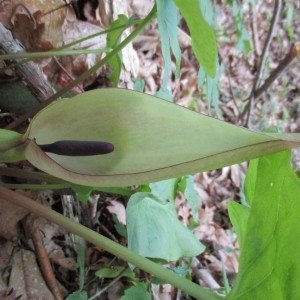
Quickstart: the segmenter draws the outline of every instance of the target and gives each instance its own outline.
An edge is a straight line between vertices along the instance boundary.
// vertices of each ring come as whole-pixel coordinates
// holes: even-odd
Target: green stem
[[[92,300],[96,299],[102,295],[116,283],[122,278],[124,273],[130,268],[126,267],[109,283],[109,284],[104,287],[98,292],[87,300]]]
[[[14,189],[35,190],[55,190],[68,189],[72,190],[73,185],[68,183],[64,184],[65,183],[58,184],[60,183],[54,184],[17,184],[5,183],[0,181],[0,185],[9,189]],[[106,193],[115,194],[125,196],[131,196],[134,192],[133,190],[126,188],[112,187],[106,188],[100,187],[102,188],[93,188],[94,191]]]
[[[105,48],[100,48],[98,49],[90,49],[70,50],[53,50],[45,52],[36,52],[30,53],[26,52],[6,54],[1,55],[0,58],[4,60],[8,59],[13,60],[26,58],[29,59],[34,59],[47,57],[58,56],[78,55],[85,54],[97,54],[110,51],[113,49]]]
[[[57,178],[49,174],[40,172],[27,170],[23,170],[18,168],[4,167],[0,167],[0,176],[4,176],[20,178],[21,178],[44,181],[52,183],[63,183],[68,184],[68,182],[63,180],[59,178]]]
[[[35,171],[25,170],[14,168],[0,167],[0,176],[4,176],[36,180],[47,182],[47,184],[11,184],[0,182],[1,185],[10,189],[18,189],[39,190],[44,190],[71,189],[74,185],[71,183],[55,177],[49,174]],[[95,191],[121,195],[126,196],[130,196],[135,192],[132,189],[124,187],[93,187],[94,192]],[[52,182],[54,184],[48,184]]]
[[[65,228],[66,230],[83,238],[87,241],[122,259],[151,274],[166,282],[171,284],[186,293],[198,299],[209,300],[215,300],[222,298],[211,291],[203,288],[196,284],[184,278],[177,275],[171,271],[166,269],[160,265],[153,262],[143,257],[116,243],[86,227],[73,221],[50,209],[24,196],[18,194],[5,188],[0,186],[0,190],[1,198],[24,208],[31,212]]]
[[[99,187],[94,187],[93,190],[96,191],[107,193],[116,194],[124,196],[130,196],[134,193],[137,192],[129,188],[115,187]]]
[[[65,54],[63,50],[71,47],[77,44],[79,44],[95,37],[109,33],[123,28],[124,30],[132,25],[138,25],[140,22],[140,20],[136,20],[132,22],[129,22],[125,25],[121,25],[110,29],[104,30],[77,40],[54,49],[49,51],[39,52],[32,52],[28,53],[28,52],[4,54],[0,54],[0,59],[18,59],[23,58],[25,59],[16,64],[25,63],[39,57],[60,56],[67,55],[72,55],[72,51],[75,56],[76,55],[80,54],[80,51],[83,51],[82,54],[87,53],[99,53],[102,49],[74,50],[68,50],[70,54]],[[104,48],[102,51],[103,52],[111,49]]]
[[[0,181],[0,185],[9,189],[15,189],[34,190],[56,190],[70,188],[70,184],[69,186],[66,186],[66,184],[15,184],[5,183]]]

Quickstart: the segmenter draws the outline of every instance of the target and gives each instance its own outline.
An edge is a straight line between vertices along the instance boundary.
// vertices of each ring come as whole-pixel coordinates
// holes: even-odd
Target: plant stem
[[[125,25],[121,25],[111,29],[100,31],[94,34],[85,37],[75,41],[49,51],[35,52],[21,52],[5,54],[1,54],[0,57],[1,60],[10,59],[10,60],[15,59],[19,59],[24,58],[24,60],[16,63],[18,64],[27,62],[37,58],[55,56],[74,55],[94,53],[107,52],[107,50],[112,50],[107,48],[101,49],[92,49],[82,50],[84,49],[63,50],[98,36],[103,35],[116,30],[124,28],[124,30],[129,27],[129,24]],[[134,22],[133,24],[138,24],[138,22]]]
[[[72,187],[73,185],[69,183],[46,184],[15,184],[5,183],[0,181],[0,185],[9,189],[14,189],[35,190],[70,190],[71,194],[73,190]],[[120,195],[125,196],[131,196],[134,192],[135,191],[127,188],[120,188],[116,187],[116,188],[112,187],[104,188],[100,187],[102,188],[93,188],[93,191],[107,193]]]
[[[254,79],[253,92],[257,89],[260,85],[263,75],[264,67],[265,67],[265,63],[268,53],[272,38],[273,38],[274,33],[276,25],[277,25],[280,14],[282,7],[282,0],[275,0],[275,1],[271,23],[266,40],[264,46],[259,64],[258,69],[255,80]]]
[[[259,97],[262,93],[268,89],[269,87],[280,75],[290,64],[297,56],[300,56],[300,42],[299,42],[294,45],[293,44],[289,52],[279,64],[276,69],[275,68],[272,72],[262,85],[254,91],[254,96],[255,98]]]
[[[112,287],[116,282],[120,280],[120,278],[122,278],[124,273],[130,268],[126,267],[109,283],[109,284],[104,287],[98,292],[87,300],[93,300],[105,293],[108,289]]]
[[[8,59],[12,60],[23,59],[29,59],[26,62],[32,59],[45,58],[55,56],[66,56],[71,55],[92,54],[97,54],[107,52],[112,50],[113,49],[104,48],[100,48],[98,49],[88,49],[68,50],[53,50],[45,52],[30,52],[32,53],[24,52],[18,53],[4,54],[0,56],[0,59],[6,60]]]
[[[110,59],[116,55],[128,44],[140,33],[143,29],[154,17],[156,13],[156,6],[155,4],[150,12],[131,33],[130,35],[119,44],[100,61],[91,68],[58,92],[50,97],[42,103],[36,106],[31,110],[21,116],[13,122],[8,125],[5,129],[13,129],[19,125],[28,118],[33,116],[49,104],[63,95],[71,89],[87,78],[96,71],[107,63]]]
[[[2,199],[13,203],[26,209],[35,214],[63,227],[68,231],[81,237],[87,241],[124,260],[149,273],[157,277],[162,280],[171,284],[186,293],[198,299],[209,300],[215,300],[222,298],[211,291],[200,286],[184,278],[179,276],[171,271],[166,269],[160,265],[153,262],[131,251],[125,247],[118,244],[88,228],[71,220],[52,210],[24,196],[18,194],[5,188],[0,186],[0,194]]]
[[[56,190],[69,188],[64,184],[16,184],[4,183],[0,181],[0,185],[7,188],[12,189],[16,189],[35,190]]]
[[[28,179],[42,181],[48,183],[38,184],[13,184],[5,183],[0,181],[0,185],[1,185],[10,189],[17,189],[40,190],[48,190],[69,189],[73,188],[74,184],[55,177],[49,174],[41,172],[26,170],[15,168],[0,167],[0,176],[4,176]],[[121,187],[93,187],[94,192],[95,191],[121,195],[126,196],[130,196],[135,192],[131,188]]]
[[[251,124],[251,114],[254,106],[255,98],[255,92],[259,87],[261,83],[262,78],[266,60],[270,44],[273,37],[276,25],[277,25],[280,14],[282,7],[282,0],[275,0],[275,2],[273,12],[273,16],[272,18],[270,27],[266,38],[262,52],[259,64],[257,69],[258,69],[254,80],[252,89],[245,108],[240,118],[242,119],[246,114],[246,119],[245,124],[248,128]]]
[[[57,178],[49,174],[41,172],[26,170],[21,169],[17,168],[5,167],[0,167],[0,176],[4,176],[29,179],[44,181],[52,183],[63,183],[68,184],[68,182],[63,180],[59,178]]]

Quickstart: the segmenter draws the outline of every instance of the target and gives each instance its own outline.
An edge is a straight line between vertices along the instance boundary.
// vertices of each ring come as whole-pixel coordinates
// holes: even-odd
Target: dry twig
[[[59,290],[53,270],[47,253],[45,248],[43,244],[43,239],[39,228],[35,227],[32,233],[32,238],[34,245],[37,257],[45,280],[55,299],[56,300],[63,300],[63,298]]]
[[[243,118],[246,114],[246,126],[247,124],[248,128],[251,122],[251,113],[253,109],[255,100],[255,91],[259,88],[262,78],[266,59],[271,41],[274,34],[275,28],[278,22],[278,21],[282,6],[282,0],[276,0],[274,6],[273,15],[267,37],[265,42],[258,68],[256,76],[253,85],[252,90],[248,99],[248,102],[243,113],[241,117]]]

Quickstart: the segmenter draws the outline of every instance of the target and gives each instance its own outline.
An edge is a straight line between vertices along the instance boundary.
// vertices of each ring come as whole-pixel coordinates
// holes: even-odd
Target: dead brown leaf
[[[0,196],[0,237],[4,238],[8,240],[12,240],[18,236],[19,230],[18,225],[19,221],[23,219],[28,213],[28,211],[20,207],[8,202],[1,199],[1,194]]]
[[[15,252],[12,261],[12,266],[11,273],[9,281],[9,286],[15,290],[17,295],[21,296],[21,300],[32,300],[36,299],[51,300],[55,300],[48,288],[42,276],[36,261],[34,253],[28,250],[20,249],[19,251]]]
[[[66,7],[64,7],[64,0],[37,1],[33,0],[15,0],[11,2],[12,8],[11,23],[14,36],[23,44],[28,51],[45,51],[60,46],[62,43],[62,29],[66,14]],[[55,8],[60,8],[56,10]]]
[[[108,211],[113,214],[115,214],[119,222],[120,222],[125,225],[126,225],[126,213],[124,204],[116,200],[109,200],[110,205],[107,206]]]
[[[0,300],[15,300],[16,298],[16,291],[12,289],[8,290],[1,290],[0,293]]]

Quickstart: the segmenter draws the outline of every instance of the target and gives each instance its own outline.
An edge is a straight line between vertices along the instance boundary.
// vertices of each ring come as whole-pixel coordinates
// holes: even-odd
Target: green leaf
[[[231,200],[228,204],[228,211],[230,219],[231,222],[234,228],[237,235],[238,239],[240,245],[244,243],[246,236],[247,223],[250,211],[250,208],[242,205]]]
[[[173,270],[172,271],[180,276],[185,278],[188,274],[190,271],[191,273],[191,268],[187,266],[174,266],[169,268],[171,269],[169,270]]]
[[[236,28],[236,33],[237,37],[236,48],[241,51],[245,53],[243,54],[248,54],[251,49],[251,47],[248,33],[244,25],[243,15],[241,7],[236,0],[234,1],[233,2],[233,17]]]
[[[1,110],[5,110],[15,114],[18,116],[25,113],[31,109],[39,103],[38,99],[33,95],[23,81],[15,81],[11,82],[1,82],[0,89],[0,104]]]
[[[86,300],[88,299],[87,292],[85,291],[76,291],[74,292],[67,297],[66,300]]]
[[[112,22],[109,27],[109,31],[107,35],[107,43],[106,47],[112,49],[116,47],[120,42],[121,36],[123,32],[127,27],[129,23],[129,22],[128,18],[124,15],[118,15],[118,19]],[[109,65],[112,70],[112,72],[109,77],[112,82],[116,85],[118,84],[122,65],[121,52],[120,52],[111,59],[110,59],[108,63]]]
[[[196,192],[195,193],[194,184],[194,177],[190,175],[186,176],[183,176],[180,182],[179,183],[179,187],[183,187],[184,185],[184,188],[181,188],[181,190],[184,194],[187,202],[191,208],[193,215],[196,216],[200,206],[200,199]]]
[[[163,201],[174,201],[177,193],[177,186],[179,179],[177,178],[174,178],[165,180],[157,182],[151,183],[150,182],[151,193],[158,198]]]
[[[91,193],[93,189],[92,187],[75,184],[72,184],[71,187],[76,193],[78,200],[83,201],[81,202],[86,202],[88,200]]]
[[[219,65],[218,61],[216,64],[217,68],[215,76],[213,78],[207,75],[204,69],[200,67],[198,74],[198,86],[202,88],[204,92],[207,101],[208,107],[208,113],[210,116],[211,112],[211,108],[212,106],[214,107],[216,112],[219,117],[222,115],[219,106],[219,86],[218,88],[220,76],[224,73],[224,65]],[[217,57],[216,60],[217,62]]]
[[[205,71],[209,76],[214,77],[216,69],[217,45],[214,33],[212,29],[203,16],[199,4],[199,0],[192,0],[188,1],[184,0],[173,0],[178,7],[181,13],[185,19],[189,28],[192,40],[192,47],[196,57],[200,63],[200,67],[204,67]]]
[[[257,177],[257,170],[259,159],[254,159],[256,160],[251,160],[247,173],[247,175],[245,179],[244,189],[247,203],[251,205],[254,195],[256,187]]]
[[[145,80],[143,79],[135,79],[133,80],[134,84],[134,90],[136,91],[143,92],[145,88]]]
[[[105,187],[127,186],[152,182],[222,167],[251,159],[281,150],[300,146],[300,134],[294,134],[258,133],[206,116],[152,96],[130,90],[113,88],[90,91],[65,100],[60,100],[48,106],[34,117],[23,139],[26,140],[25,154],[27,159],[36,167],[52,175],[74,183],[90,186]],[[43,152],[37,144],[49,144],[61,140],[83,140],[111,142],[114,146],[114,151],[108,154],[80,157],[66,156]]]
[[[168,87],[161,87],[155,94],[155,96],[168,101],[173,101],[173,97],[171,92],[166,88]]]
[[[95,275],[100,278],[115,278],[119,276],[122,272],[122,277],[127,277],[132,280],[135,280],[135,273],[131,270],[128,267],[123,273],[124,267],[122,266],[114,266],[110,268],[102,268],[99,270],[95,272]]]
[[[77,266],[79,269],[79,289],[82,290],[84,286],[85,276],[85,266],[84,268],[85,263],[86,245],[85,241],[83,239],[79,239],[77,245],[76,244],[77,260]]]
[[[113,222],[114,222],[114,226],[116,230],[119,235],[125,237],[127,240],[127,232],[126,228],[124,224],[120,222],[115,214],[112,214]]]
[[[127,206],[126,213],[128,240],[128,248],[138,253],[143,256],[153,258],[159,258],[168,261],[173,261],[185,256],[192,257],[197,255],[204,251],[204,247],[195,237],[188,228],[187,228],[178,220],[174,203],[170,203],[163,202],[156,198],[151,193],[135,193],[130,199]]]
[[[216,23],[217,14],[213,6],[213,5],[212,1],[199,1],[200,8],[203,16],[209,25],[212,26]]]
[[[173,0],[156,0],[157,10],[157,14],[158,26],[160,34],[162,48],[162,52],[164,60],[164,71],[162,88],[161,95],[156,95],[160,97],[168,95],[167,99],[170,100],[170,93],[165,92],[168,91],[168,81],[171,73],[172,63],[170,49],[171,48],[176,60],[176,66],[175,77],[179,78],[180,73],[181,53],[181,48],[180,50],[177,34],[177,28],[179,20],[179,15],[177,7],[174,5]],[[167,97],[161,97],[165,99]]]
[[[126,288],[124,295],[119,299],[122,300],[142,300],[140,299],[147,300],[151,300],[151,297],[148,291],[147,290],[147,283],[143,282],[140,282],[133,286],[127,289]]]
[[[24,142],[23,139],[23,135],[13,131],[2,129],[0,129],[0,138],[1,142],[0,147],[0,155],[1,153],[1,152],[9,149],[13,147],[21,144]]]
[[[26,146],[25,140],[23,136],[23,135],[13,131],[2,129],[0,129],[0,142],[1,140],[0,149],[0,162],[14,162],[26,159],[24,150]]]
[[[300,288],[299,284],[300,272],[299,258],[300,248],[300,229],[299,225],[300,205],[299,199],[300,191],[300,182],[291,169],[290,164],[290,152],[286,151],[264,157],[259,160],[257,166],[257,177],[252,201],[248,219],[246,226],[244,238],[240,241],[241,252],[239,268],[239,272],[234,286],[228,298],[231,299],[241,299],[245,300],[249,299],[300,299]]]

